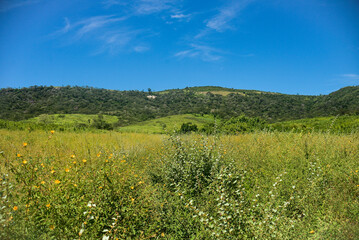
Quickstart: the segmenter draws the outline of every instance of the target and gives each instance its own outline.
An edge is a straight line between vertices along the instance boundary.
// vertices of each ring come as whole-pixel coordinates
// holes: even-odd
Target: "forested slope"
[[[130,123],[166,116],[189,113],[208,114],[213,114],[223,118],[228,118],[242,114],[259,117],[271,122],[321,116],[328,116],[340,114],[359,114],[359,87],[347,87],[327,95],[315,96],[291,95],[250,90],[244,90],[216,87],[198,87],[168,90],[160,92],[130,91],[121,91],[101,89],[89,87],[55,87],[35,86],[27,88],[18,89],[8,88],[0,90],[0,119],[17,120],[23,120],[43,114],[96,114],[100,113],[119,116],[120,125],[126,125]],[[153,99],[148,98],[149,93],[157,97]]]

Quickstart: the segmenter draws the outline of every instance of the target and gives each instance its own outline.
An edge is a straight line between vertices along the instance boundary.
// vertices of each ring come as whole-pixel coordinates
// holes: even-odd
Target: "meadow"
[[[94,132],[25,131],[0,129],[0,239],[7,239],[359,239],[359,134],[272,132],[262,131],[236,135],[203,136],[199,134],[177,135],[161,135],[137,133],[121,133],[112,131]]]

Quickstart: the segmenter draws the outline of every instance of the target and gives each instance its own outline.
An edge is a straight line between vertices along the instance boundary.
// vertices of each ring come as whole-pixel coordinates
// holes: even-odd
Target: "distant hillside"
[[[354,113],[359,114],[359,86],[354,87],[346,87],[334,92],[319,98],[314,106],[312,111],[316,113],[321,116],[326,116],[329,112],[333,115],[338,115],[349,114]]]
[[[214,123],[214,119],[213,116],[207,115],[202,116],[200,115],[184,114],[182,115],[177,115],[169,116],[161,118],[149,120],[132,125],[122,127],[117,130],[120,132],[124,132],[147,133],[161,133],[172,132],[180,129],[181,125],[184,123],[189,123],[196,124],[200,129],[205,125],[210,123]]]
[[[303,119],[290,121],[286,121],[274,123],[268,126],[271,129],[281,131],[309,132],[312,131],[330,132],[337,133],[353,133],[351,132],[359,133],[359,116],[349,116],[345,115],[343,116],[319,117],[315,118]]]
[[[291,95],[250,90],[243,90],[210,86],[168,90],[159,92],[131,91],[122,91],[110,90],[87,87],[55,87],[35,86],[30,88],[14,89],[10,88],[0,89],[0,119],[15,120],[22,120],[32,118],[44,114],[97,114],[101,113],[118,117],[120,126],[125,126],[137,122],[173,115],[196,113],[197,114],[212,114],[222,118],[228,118],[244,114],[251,117],[256,116],[261,117],[270,122],[322,116],[328,116],[340,114],[359,114],[359,87],[348,87],[324,96]],[[150,94],[156,97],[149,98]]]

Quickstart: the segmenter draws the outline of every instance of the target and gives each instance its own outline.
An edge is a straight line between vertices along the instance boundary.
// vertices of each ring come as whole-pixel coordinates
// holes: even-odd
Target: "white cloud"
[[[104,6],[107,8],[117,5],[119,5],[123,6],[129,4],[126,1],[122,0],[107,0],[103,1]]]
[[[248,4],[252,2],[254,0],[241,0],[237,1],[231,1],[231,3],[219,9],[219,13],[214,16],[211,18],[206,20],[205,22],[206,24],[206,28],[201,31],[200,33],[195,36],[195,38],[200,38],[206,35],[211,31],[209,30],[214,30],[218,32],[223,32],[229,29],[233,29],[233,28],[230,24],[231,21],[237,17],[238,17],[239,13],[248,6]]]
[[[52,37],[65,36],[69,36],[69,45],[80,40],[87,40],[93,41],[99,45],[98,49],[92,54],[96,55],[104,53],[116,54],[123,51],[143,52],[150,50],[141,40],[146,30],[138,29],[140,30],[133,30],[123,26],[119,26],[117,23],[126,20],[128,17],[118,17],[114,15],[106,15],[104,16],[97,16],[84,19],[73,23],[72,24],[68,18],[65,18],[65,26],[51,35]],[[85,38],[86,35],[92,36],[89,38]]]
[[[60,30],[62,33],[66,33],[70,30],[71,26],[69,19],[66,17],[63,19],[65,20],[65,24],[64,28]]]
[[[359,74],[344,74],[340,75],[340,76],[349,80],[359,80]]]
[[[124,29],[120,30],[114,31],[104,33],[99,39],[101,42],[101,46],[95,53],[95,55],[104,53],[117,54],[120,52],[133,52],[142,53],[148,51],[150,48],[145,45],[141,40],[146,31],[144,30],[129,30]]]
[[[113,15],[106,15],[104,16],[98,16],[87,18],[73,23],[72,24],[68,18],[64,18],[65,22],[65,26],[61,29],[50,35],[52,36],[56,36],[68,34],[72,34],[74,37],[73,41],[74,40],[78,40],[84,36],[84,35],[89,34],[93,32],[98,31],[102,34],[106,31],[106,26],[107,28],[110,24],[115,23],[120,21],[124,21],[128,17],[117,17]]]
[[[185,57],[192,58],[199,58],[204,61],[217,61],[221,59],[222,57],[218,54],[223,53],[223,52],[219,50],[205,45],[191,44],[191,48],[187,50],[181,51],[176,53],[174,56],[180,58],[187,58]]]
[[[190,17],[190,14],[185,15],[183,14],[176,14],[169,16],[173,19],[181,19]]]
[[[41,0],[24,0],[20,1],[14,0],[10,1],[6,0],[2,0],[0,3],[0,12],[5,12],[11,10],[15,8],[23,7],[25,6],[34,4],[39,2]]]
[[[135,46],[133,49],[134,51],[140,53],[148,51],[150,48],[149,47],[138,45],[140,46]]]
[[[126,6],[126,8],[131,10],[135,15],[147,15],[157,13],[164,11],[170,11],[172,12],[177,8],[176,3],[180,0],[104,0],[106,1],[102,1],[106,9],[107,8],[114,6]]]
[[[93,31],[101,28],[111,23],[122,21],[126,19],[126,17],[116,17],[112,15],[107,15],[109,16],[98,16],[89,18],[81,21],[74,24],[74,28],[76,26],[80,26],[76,34],[77,37],[80,38],[84,35]]]
[[[151,14],[161,12],[165,10],[169,10],[173,9],[175,1],[177,0],[137,0],[135,4],[135,7],[136,13],[141,14]]]

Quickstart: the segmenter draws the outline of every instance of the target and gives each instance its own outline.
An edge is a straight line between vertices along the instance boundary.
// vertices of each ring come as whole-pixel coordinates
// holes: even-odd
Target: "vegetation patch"
[[[357,134],[336,135],[328,133],[280,133],[260,132],[237,135],[213,136],[190,135],[174,136],[108,132],[104,133],[71,133],[35,131],[31,132],[0,130],[0,182],[0,238],[7,239],[182,239],[356,239],[359,234],[359,172],[357,161],[359,154],[359,140]]]

